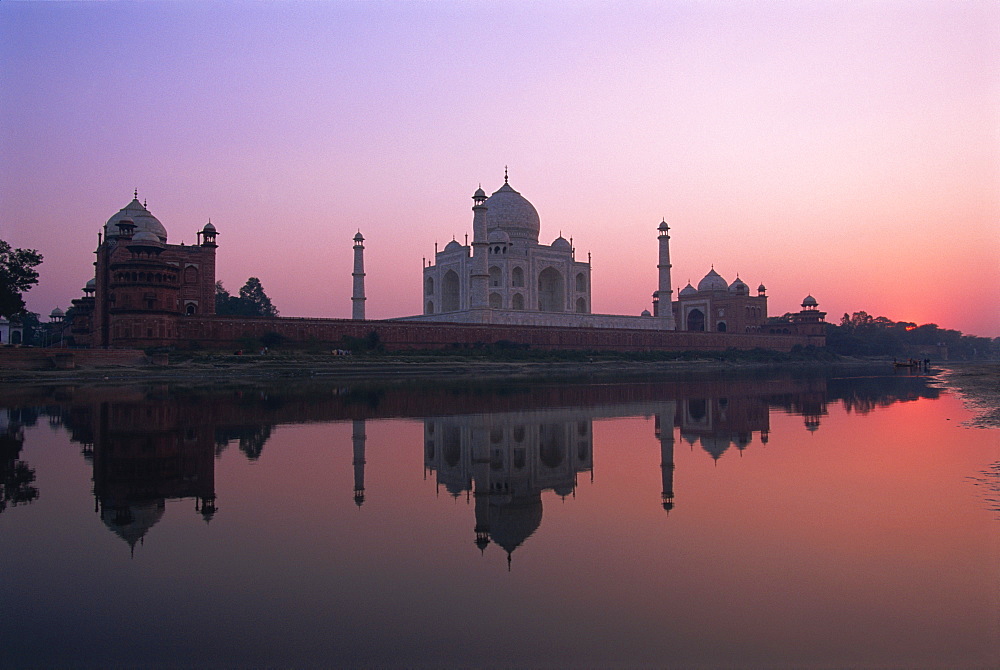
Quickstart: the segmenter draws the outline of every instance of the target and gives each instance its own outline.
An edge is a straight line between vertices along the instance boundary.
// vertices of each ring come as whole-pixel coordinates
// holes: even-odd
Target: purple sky
[[[639,314],[656,285],[656,227],[663,216],[671,224],[674,289],[714,268],[727,279],[767,284],[772,315],[793,310],[811,292],[832,320],[855,310],[1000,337],[1000,6],[995,2],[560,2],[28,3],[0,2],[0,239],[44,253],[40,284],[27,295],[29,308],[43,314],[69,304],[92,273],[93,252],[102,223],[130,200],[134,187],[169,231],[170,241],[191,243],[209,217],[220,231],[218,276],[233,292],[254,274],[285,316],[350,316],[352,237],[359,227],[366,238],[368,317],[378,318],[420,313],[421,258],[433,256],[434,245],[471,232],[473,190],[499,188],[507,164],[512,185],[537,206],[545,244],[560,234],[573,238],[579,259],[593,252],[594,312]]]

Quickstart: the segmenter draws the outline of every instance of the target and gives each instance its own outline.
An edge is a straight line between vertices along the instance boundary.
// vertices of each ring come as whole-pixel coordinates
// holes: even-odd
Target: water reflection
[[[928,403],[940,393],[923,378],[844,379],[785,377],[649,380],[625,383],[443,385],[433,388],[307,384],[210,389],[161,386],[0,390],[3,472],[18,471],[0,521],[11,579],[0,581],[0,595],[11,610],[33,614],[8,620],[4,661],[14,667],[93,665],[399,667],[568,666],[775,667],[990,667],[996,646],[995,607],[995,476],[983,472],[996,458],[984,433],[959,428],[961,405],[953,396]],[[489,616],[457,616],[472,602],[490,602]],[[514,644],[496,645],[497,625]]]
[[[259,460],[277,424],[351,421],[352,428],[353,502],[360,508],[365,503],[366,421],[415,416],[422,419],[424,467],[449,495],[474,499],[474,543],[484,552],[491,542],[510,555],[541,527],[543,492],[550,491],[565,499],[575,494],[578,475],[594,471],[593,421],[617,417],[652,416],[660,451],[661,482],[660,503],[666,512],[674,508],[675,442],[679,440],[717,460],[733,449],[740,454],[754,443],[768,443],[772,408],[802,417],[805,431],[818,431],[830,403],[841,402],[848,411],[866,413],[894,402],[936,397],[939,391],[918,377],[835,379],[785,376],[765,379],[691,379],[637,383],[447,386],[415,392],[407,387],[333,387],[311,384],[272,388],[213,390],[173,389],[164,385],[132,389],[66,388],[36,390],[27,399],[38,404],[0,412],[0,462],[3,490],[0,508],[33,502],[39,495],[33,468],[18,458],[24,441],[23,428],[46,416],[51,426],[66,429],[93,466],[94,508],[106,526],[133,549],[164,515],[167,500],[190,499],[193,511],[208,523],[216,513],[215,460],[233,443],[249,462]]]
[[[216,512],[214,484],[216,433],[212,426],[187,424],[181,407],[176,402],[150,401],[137,402],[105,402],[81,415],[94,420],[80,427],[93,441],[84,445],[85,456],[88,450],[92,456],[95,508],[105,525],[133,548],[164,515],[166,499],[194,499],[194,509],[208,523]]]
[[[21,410],[0,411],[0,514],[10,505],[13,506],[30,503],[38,497],[38,488],[34,486],[35,470],[19,458],[24,444],[24,426],[33,425],[37,420],[37,413],[29,408]]]

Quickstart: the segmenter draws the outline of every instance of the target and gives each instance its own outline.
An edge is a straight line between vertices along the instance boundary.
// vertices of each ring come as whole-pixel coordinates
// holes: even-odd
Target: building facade
[[[539,243],[540,217],[531,202],[511,187],[506,173],[503,186],[489,196],[480,188],[473,194],[473,243],[462,244],[453,239],[423,267],[423,315],[404,318],[409,321],[587,328],[608,328],[673,330],[673,314],[669,309],[660,316],[646,310],[641,316],[594,314],[592,310],[590,261],[576,260],[574,245],[561,234],[549,245]],[[669,302],[671,293],[668,226],[664,221],[659,227],[658,295]]]
[[[174,344],[180,336],[178,316],[215,315],[216,227],[210,222],[196,232],[197,244],[192,246],[167,244],[167,230],[138,199],[136,193],[134,199],[105,223],[96,252],[95,277],[84,289],[84,297],[75,301],[71,330],[76,345],[103,346],[161,346]]]
[[[737,333],[761,333],[767,321],[767,299],[765,285],[759,284],[756,295],[751,295],[749,286],[738,277],[730,285],[713,267],[699,283],[697,289],[689,283],[678,292],[678,299],[671,305],[678,330],[693,332],[707,331]]]
[[[461,313],[476,309],[508,310],[541,313],[564,313],[587,314],[591,313],[590,263],[576,260],[572,243],[560,235],[549,245],[539,243],[540,219],[534,206],[510,186],[506,175],[504,185],[488,198],[480,187],[474,195],[473,242],[464,245],[452,239],[423,270],[424,315]]]
[[[219,316],[215,314],[217,228],[210,222],[196,232],[196,245],[168,244],[166,229],[136,197],[104,224],[96,249],[95,274],[67,314],[60,341],[70,346],[104,348],[229,347],[268,335],[278,335],[290,342],[343,342],[374,336],[386,347],[395,349],[471,347],[510,342],[538,348],[635,351],[668,350],[780,349],[824,344],[823,314],[813,305],[779,332],[762,328],[767,319],[767,298],[762,284],[754,296],[739,277],[730,285],[712,269],[695,289],[689,284],[672,300],[669,226],[663,221],[658,226],[657,288],[651,309],[639,315],[594,314],[591,305],[591,263],[577,260],[572,242],[560,235],[549,245],[539,243],[539,215],[532,204],[510,186],[506,174],[503,186],[488,197],[480,187],[473,196],[473,241],[465,246],[453,240],[422,269],[422,315],[375,321],[365,319],[364,236],[354,235],[352,319],[316,319]]]

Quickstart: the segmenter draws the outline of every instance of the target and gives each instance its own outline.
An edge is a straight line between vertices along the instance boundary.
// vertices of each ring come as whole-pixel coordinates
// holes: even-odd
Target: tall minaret
[[[484,309],[488,307],[488,285],[489,281],[487,256],[488,252],[487,229],[487,209],[485,202],[487,198],[485,193],[480,186],[476,191],[473,197],[474,203],[473,210],[474,214],[473,227],[473,257],[470,288],[470,309]]]
[[[364,473],[365,465],[366,424],[365,420],[354,420],[352,430],[353,457],[354,475],[354,500],[357,506],[361,507],[365,499]]]
[[[354,236],[354,268],[353,275],[352,319],[359,320],[365,320],[365,301],[364,276],[365,278],[363,253],[364,253],[363,237],[360,231]]]
[[[658,308],[658,316],[663,320],[663,328],[667,330],[675,330],[675,325],[672,308],[671,267],[669,249],[669,228],[664,219],[658,227],[659,254],[658,269],[658,289],[656,293]]]

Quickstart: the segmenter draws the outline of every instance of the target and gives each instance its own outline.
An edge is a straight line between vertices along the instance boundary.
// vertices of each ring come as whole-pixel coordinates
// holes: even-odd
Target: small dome
[[[668,224],[666,224],[665,219],[659,224],[658,229],[660,231],[669,231]]]
[[[766,288],[764,284],[762,283],[758,286],[757,290],[762,293],[766,291]]]
[[[445,246],[444,251],[447,252],[451,252],[460,250],[464,247],[454,239]]]
[[[365,241],[364,240],[363,235],[362,235],[359,230],[355,236],[354,236],[353,240],[357,242]]]
[[[677,294],[681,297],[684,297],[698,294],[697,293],[697,289],[692,286],[690,282]]]
[[[491,244],[506,244],[510,242],[510,236],[505,231],[498,229],[492,229],[488,236],[488,242]]]
[[[748,285],[743,282],[738,276],[735,281],[729,286],[729,292],[739,295],[744,295],[748,294],[749,290]]]
[[[718,274],[713,268],[709,272],[698,284],[698,291],[725,291],[728,289],[728,285],[725,279]]]
[[[487,225],[488,229],[500,228],[506,231],[512,238],[521,238],[537,243],[540,226],[539,216],[533,205],[519,193],[506,183],[484,202],[488,209],[487,216]]]
[[[565,238],[560,235],[551,243],[551,248],[555,250],[571,251],[571,244]]]
[[[818,302],[812,295],[807,295],[804,299],[802,303],[802,307],[814,306],[818,306]]]
[[[217,232],[217,230],[215,226],[210,221],[203,227],[203,232],[213,233]]]
[[[131,220],[136,226],[135,232],[145,231],[154,233],[163,243],[167,242],[167,232],[160,222],[140,203],[136,197],[121,210],[110,218],[105,225],[105,237],[109,239],[116,239],[119,235],[118,223],[123,220]]]
[[[649,317],[651,316],[651,312],[647,309],[644,309],[641,314],[642,317]]]
[[[131,250],[156,248],[154,249],[163,249],[165,245],[157,235],[149,231],[139,231],[127,242],[127,248]]]
[[[486,195],[484,191],[480,186],[475,192],[473,198],[476,199],[481,199],[479,198],[485,199]]]
[[[50,318],[60,318],[64,316],[64,311],[57,307],[57,308],[53,309],[51,313],[50,314]]]
[[[91,279],[87,281],[85,285],[84,290],[96,290],[96,280],[92,277]]]

